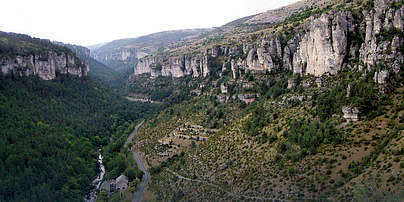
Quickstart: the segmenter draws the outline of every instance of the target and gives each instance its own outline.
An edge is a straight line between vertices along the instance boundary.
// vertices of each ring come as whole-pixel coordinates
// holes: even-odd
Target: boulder
[[[297,87],[296,86],[296,82],[293,78],[288,80],[288,84],[287,88],[290,89]]]
[[[348,122],[352,122],[350,121],[354,122],[359,121],[359,110],[355,107],[344,107],[343,106],[342,111],[344,115],[343,116],[347,121]]]
[[[385,70],[381,70],[383,71],[377,72],[375,73],[374,78],[374,82],[378,84],[386,84],[388,82],[389,76],[389,71]]]
[[[228,168],[228,165],[225,163],[224,163],[219,166],[219,170],[224,170]]]

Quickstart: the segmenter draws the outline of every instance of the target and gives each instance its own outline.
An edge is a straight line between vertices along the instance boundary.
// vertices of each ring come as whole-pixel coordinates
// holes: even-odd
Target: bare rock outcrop
[[[388,82],[389,76],[389,71],[387,70],[383,70],[379,72],[377,72],[375,73],[374,78],[374,82],[378,84],[386,84]]]
[[[256,49],[251,49],[248,54],[246,61],[247,65],[247,70],[257,72],[263,72],[267,71],[272,72],[276,69],[273,61],[270,55],[265,48],[258,48]]]
[[[293,58],[293,71],[297,74],[311,74],[316,76],[320,76],[326,73],[333,75],[337,73],[342,67],[343,61],[347,53],[347,42],[349,21],[348,20],[350,13],[348,12],[338,12],[323,14],[317,19],[313,19],[310,25],[308,33],[304,35],[297,48],[297,51]]]
[[[315,15],[303,25],[305,32],[299,32],[285,43],[278,33],[263,33],[259,36],[247,36],[231,45],[215,45],[208,47],[203,51],[199,50],[195,53],[183,53],[175,56],[157,55],[140,59],[134,70],[135,75],[149,73],[153,76],[163,76],[180,77],[184,76],[205,77],[217,73],[212,71],[222,70],[218,75],[223,77],[223,73],[230,67],[232,79],[237,79],[247,72],[253,72],[262,73],[267,72],[272,73],[281,68],[287,69],[296,74],[305,75],[309,74],[319,77],[325,74],[334,75],[345,66],[350,69],[357,68],[361,70],[366,68],[370,69],[381,61],[386,61],[387,66],[396,73],[400,71],[404,58],[402,49],[404,40],[401,34],[395,34],[391,37],[383,37],[383,33],[392,29],[399,33],[403,33],[404,23],[404,6],[400,8],[393,8],[390,4],[399,0],[375,0],[375,9],[368,11],[363,11],[363,21],[359,23],[350,11],[330,11],[319,15]],[[354,65],[349,63],[349,59],[356,59],[359,58],[359,63]]]
[[[58,53],[50,51],[45,55],[32,55],[24,56],[18,55],[12,56],[5,56],[0,58],[0,69],[3,74],[13,74],[22,76],[37,75],[42,79],[46,80],[50,80],[56,78],[56,72],[59,72],[63,74],[69,74],[79,76],[79,77],[86,76],[89,71],[89,67],[88,63],[86,64],[79,60],[74,55],[65,53]]]
[[[404,5],[399,9],[395,10],[389,6],[395,0],[375,0],[375,7],[374,11],[363,11],[365,30],[365,40],[360,49],[360,58],[369,70],[370,69],[375,66],[380,61],[387,61],[394,70],[400,69],[400,64],[403,64],[404,60],[403,54],[398,49],[403,46],[403,39],[398,36],[394,36],[392,40],[385,36],[387,34],[393,30],[396,30],[402,32],[404,28]]]
[[[343,116],[347,121],[348,122],[352,122],[350,121],[354,122],[359,121],[359,110],[355,107],[344,107],[342,108]]]

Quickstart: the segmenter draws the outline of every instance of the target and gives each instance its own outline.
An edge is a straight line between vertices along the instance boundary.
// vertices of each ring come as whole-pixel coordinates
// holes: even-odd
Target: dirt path
[[[136,161],[138,168],[144,173],[142,178],[142,182],[140,184],[137,188],[136,192],[132,201],[133,202],[140,202],[141,199],[144,191],[147,186],[150,179],[150,175],[146,168],[145,167],[144,163],[141,158],[138,152],[136,151],[132,148],[130,148],[130,150],[132,153]],[[137,125],[134,130],[130,135],[127,140],[125,144],[127,146],[133,139],[137,133],[138,130],[144,122],[143,120],[142,122]]]

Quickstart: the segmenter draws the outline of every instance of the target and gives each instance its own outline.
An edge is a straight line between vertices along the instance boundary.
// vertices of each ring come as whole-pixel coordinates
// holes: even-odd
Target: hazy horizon
[[[77,0],[65,1],[39,0],[35,1],[23,0],[4,0],[2,4],[4,9],[0,14],[0,31],[26,34],[35,37],[84,46],[89,46],[125,38],[132,38],[164,31],[183,29],[206,28],[218,27],[237,19],[285,6],[298,1],[299,0],[283,0],[279,1],[255,0],[216,1],[210,0],[193,2],[182,0],[165,1],[155,0],[141,1],[119,0],[115,1],[99,0],[93,0],[81,1]]]

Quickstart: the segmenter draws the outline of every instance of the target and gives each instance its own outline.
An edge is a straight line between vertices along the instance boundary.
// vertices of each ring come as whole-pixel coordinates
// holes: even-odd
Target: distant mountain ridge
[[[128,65],[134,65],[138,59],[150,54],[156,53],[156,52],[164,50],[174,43],[186,39],[190,37],[199,36],[197,35],[213,30],[211,29],[187,29],[185,30],[177,30],[160,32],[144,36],[133,38],[115,40],[100,46],[90,46],[91,52],[91,56],[95,59],[115,69],[121,69]]]

